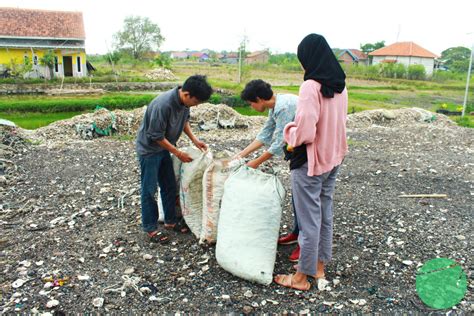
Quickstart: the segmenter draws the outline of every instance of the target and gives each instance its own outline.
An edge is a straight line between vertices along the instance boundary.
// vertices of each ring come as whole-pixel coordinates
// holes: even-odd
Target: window
[[[56,55],[54,58],[54,66],[55,72],[59,72],[58,59],[58,58]]]
[[[30,63],[29,58],[27,55],[24,55],[24,64],[27,65]]]
[[[39,56],[35,55],[33,57],[33,63],[34,65],[38,65],[38,57]]]
[[[81,59],[79,55],[77,58],[77,72],[81,72]]]

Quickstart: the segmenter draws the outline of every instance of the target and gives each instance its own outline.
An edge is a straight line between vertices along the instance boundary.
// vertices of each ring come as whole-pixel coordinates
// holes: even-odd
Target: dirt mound
[[[173,74],[171,70],[166,69],[162,68],[156,68],[145,74],[145,77],[149,79],[156,80],[161,80],[172,81],[177,80],[177,77]]]
[[[254,117],[242,115],[230,107],[224,104],[215,105],[208,103],[206,103],[196,107],[191,108],[191,116],[190,123],[193,125],[197,125],[203,130],[208,130],[220,128],[247,128],[254,124],[262,123],[267,119],[260,116]]]
[[[93,124],[99,129],[104,130],[111,127],[114,135],[136,135],[144,114],[146,107],[142,107],[131,111],[118,110],[110,111],[103,109],[90,113],[79,115],[69,119],[55,122],[45,127],[35,130],[28,136],[34,139],[57,141],[72,139],[89,139],[99,136],[94,133]],[[218,124],[222,127],[235,128],[246,128],[250,126],[260,126],[267,119],[264,117],[251,117],[240,114],[229,106],[222,104],[216,105],[207,103],[191,108],[190,123],[194,126],[202,126],[206,124]]]
[[[380,109],[360,112],[348,116],[347,128],[363,128],[370,127],[374,125],[395,127],[398,126],[403,126],[412,125],[416,123],[427,123],[439,126],[452,126],[457,125],[447,117],[443,115],[430,112],[420,108],[408,108],[404,109],[398,109],[392,110]]]
[[[145,106],[131,111],[117,110],[113,111],[109,111],[105,109],[98,110],[93,113],[89,113],[76,116],[70,119],[58,121],[47,126],[36,130],[32,133],[31,137],[47,140],[64,140],[78,138],[89,138],[85,136],[86,131],[95,123],[96,126],[101,129],[105,129],[111,125],[115,134],[122,135],[133,135],[137,131],[142,119]]]

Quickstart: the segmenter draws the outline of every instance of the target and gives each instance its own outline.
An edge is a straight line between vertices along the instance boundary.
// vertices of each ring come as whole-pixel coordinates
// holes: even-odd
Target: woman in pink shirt
[[[345,74],[323,36],[315,34],[310,34],[304,38],[298,47],[297,56],[305,72],[304,81],[300,88],[295,120],[286,125],[284,132],[284,138],[292,152],[290,162],[292,188],[298,223],[300,230],[298,241],[301,250],[296,273],[287,275],[277,275],[274,280],[278,284],[300,290],[307,290],[311,287],[307,277],[324,278],[324,265],[332,259],[333,197],[336,178],[340,166],[348,149],[346,139],[346,127],[348,100],[345,84]]]

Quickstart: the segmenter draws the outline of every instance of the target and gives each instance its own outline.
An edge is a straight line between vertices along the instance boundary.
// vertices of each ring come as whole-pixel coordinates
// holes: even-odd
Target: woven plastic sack
[[[218,226],[218,235],[216,249],[216,258],[219,265],[227,271],[238,277],[251,281],[266,285],[271,283],[276,256],[278,235],[280,226],[282,208],[281,206],[285,193],[283,186],[276,176],[252,169],[246,166],[242,166],[227,179],[224,186],[224,190]]]
[[[242,160],[231,160],[229,157],[224,159],[214,160],[204,172],[202,184],[203,186],[203,201],[202,226],[200,238],[201,243],[206,242],[212,244],[216,242],[217,238],[217,228],[221,203],[224,192],[224,184],[231,172],[238,168],[243,162]]]
[[[187,163],[182,163],[180,171],[180,202],[183,216],[192,233],[198,238],[200,237],[202,225],[202,194],[203,190],[202,183],[203,173],[212,161],[212,155],[209,151],[205,153],[195,148],[182,149],[189,154],[194,161]]]

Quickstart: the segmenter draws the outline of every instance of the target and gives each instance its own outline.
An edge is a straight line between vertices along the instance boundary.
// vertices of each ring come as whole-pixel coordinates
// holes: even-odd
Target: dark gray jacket
[[[158,153],[166,149],[159,146],[156,142],[165,138],[172,144],[175,145],[181,134],[184,128],[185,124],[189,119],[190,109],[182,104],[179,99],[179,86],[162,94],[153,99],[147,108],[142,122],[138,132],[136,143],[136,150],[138,155],[142,156],[146,156]]]

